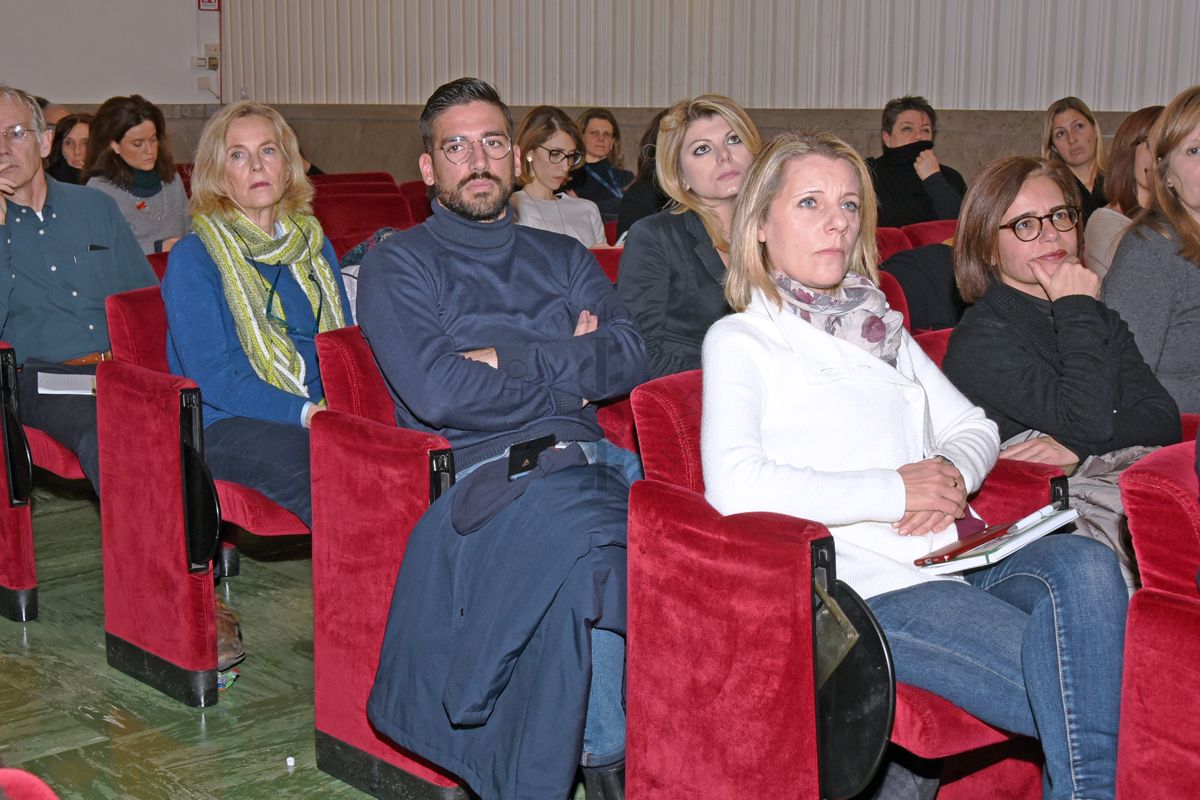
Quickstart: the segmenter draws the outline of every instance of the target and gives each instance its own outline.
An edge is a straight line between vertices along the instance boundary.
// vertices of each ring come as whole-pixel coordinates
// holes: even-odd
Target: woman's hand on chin
[[[1031,272],[1045,292],[1049,300],[1054,301],[1072,295],[1083,295],[1099,300],[1101,286],[1099,277],[1094,272],[1083,265],[1074,257],[1068,257],[1053,272],[1049,272],[1044,265],[1035,259],[1029,262]]]

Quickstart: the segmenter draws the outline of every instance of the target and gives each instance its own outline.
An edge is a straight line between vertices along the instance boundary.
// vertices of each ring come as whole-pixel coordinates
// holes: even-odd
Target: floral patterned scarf
[[[866,278],[854,272],[848,272],[835,293],[823,294],[812,290],[782,273],[775,273],[775,282],[786,307],[790,312],[828,334],[857,346],[895,367],[901,341],[903,318],[900,313],[888,307],[883,292]]]

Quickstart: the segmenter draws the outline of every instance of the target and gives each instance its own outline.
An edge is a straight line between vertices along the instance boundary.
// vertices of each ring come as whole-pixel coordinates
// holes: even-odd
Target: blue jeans
[[[614,632],[593,627],[590,635],[592,651],[592,678],[584,730],[583,752],[580,763],[585,766],[601,767],[615,763],[624,757],[625,732],[626,728],[624,700],[625,654],[625,638]],[[578,442],[589,462],[612,465],[622,469],[626,484],[624,491],[643,475],[640,459],[636,454],[618,447],[604,438],[596,442]],[[506,452],[456,473],[456,479],[462,479],[484,463],[508,456]]]
[[[1098,542],[1072,535],[1053,535],[1037,541],[998,564],[964,574],[968,582],[932,581],[867,599],[885,632],[894,658],[897,679],[940,695],[986,722],[1009,731],[1039,738],[1045,758],[1045,796],[1051,798],[1114,798],[1117,740],[1127,593],[1114,553]]]

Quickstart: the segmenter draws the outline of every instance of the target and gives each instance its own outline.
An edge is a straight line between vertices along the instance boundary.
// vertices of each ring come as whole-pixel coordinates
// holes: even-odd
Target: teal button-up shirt
[[[0,338],[14,346],[18,361],[37,358],[49,361],[62,361],[110,349],[104,301],[109,294],[154,285],[157,279],[114,201],[96,190],[58,182],[47,175],[48,192],[41,214],[4,198],[7,208],[6,223],[0,226]]]

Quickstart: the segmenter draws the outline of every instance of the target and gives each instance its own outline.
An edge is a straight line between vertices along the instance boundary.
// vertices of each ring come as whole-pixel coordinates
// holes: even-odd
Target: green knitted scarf
[[[269,265],[285,265],[309,299],[314,315],[321,311],[318,327],[321,332],[342,327],[345,323],[336,278],[330,265],[322,255],[324,236],[319,224],[313,216],[294,215],[281,220],[282,235],[274,239],[239,212],[230,221],[206,214],[193,216],[193,227],[218,269],[226,301],[234,319],[237,336],[256,374],[272,386],[303,397],[308,396],[305,378],[305,366],[284,326],[268,317],[266,305],[271,285],[251,262]],[[282,307],[277,297],[273,301],[272,316],[285,319]]]

